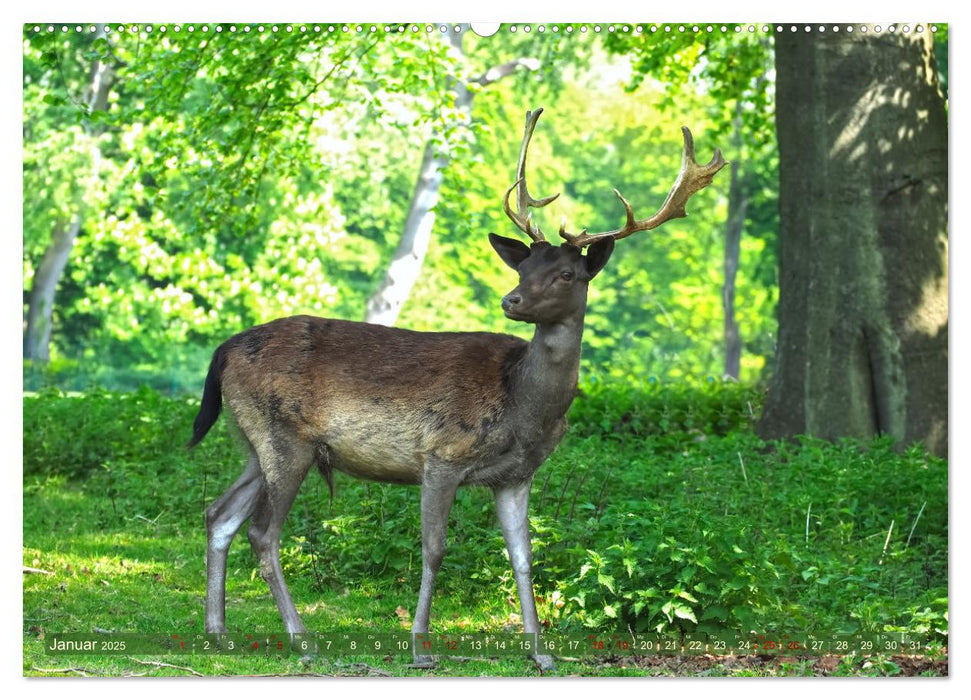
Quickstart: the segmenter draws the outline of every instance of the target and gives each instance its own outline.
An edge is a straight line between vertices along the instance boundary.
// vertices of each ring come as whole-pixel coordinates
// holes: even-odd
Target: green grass
[[[909,634],[925,640],[938,657],[947,644],[947,464],[915,447],[899,451],[889,441],[828,443],[812,440],[767,444],[754,437],[750,425],[759,408],[759,392],[733,385],[617,387],[589,384],[570,415],[574,428],[534,481],[532,509],[536,591],[541,620],[552,632],[625,631],[673,634],[732,631],[802,634]],[[93,392],[69,397],[50,392],[24,398],[24,566],[47,571],[24,575],[24,675],[188,675],[186,668],[203,675],[318,674],[335,675],[538,676],[526,658],[443,660],[432,671],[409,668],[407,658],[322,658],[46,656],[42,645],[56,632],[203,633],[205,507],[239,475],[244,458],[224,420],[194,452],[184,450],[197,400],[166,397],[148,390],[127,394]],[[300,493],[284,531],[282,561],[296,605],[308,629],[316,632],[407,631],[421,580],[418,489],[357,482],[338,475],[333,503],[322,479],[311,474]],[[458,632],[519,631],[518,602],[488,490],[462,489],[452,512],[449,545],[433,606],[432,630]],[[726,660],[681,663],[655,658],[560,660],[556,675],[904,675],[941,672],[940,664],[921,670],[892,657],[847,657],[823,669],[818,659]],[[280,619],[242,533],[229,556],[227,623],[234,632],[278,631]]]

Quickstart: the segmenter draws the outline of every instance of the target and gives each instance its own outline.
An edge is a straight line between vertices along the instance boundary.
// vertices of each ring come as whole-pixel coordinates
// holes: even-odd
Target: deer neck
[[[560,322],[537,324],[534,335],[522,360],[512,389],[515,409],[534,425],[548,425],[563,417],[568,409],[576,393],[583,327],[583,315]]]

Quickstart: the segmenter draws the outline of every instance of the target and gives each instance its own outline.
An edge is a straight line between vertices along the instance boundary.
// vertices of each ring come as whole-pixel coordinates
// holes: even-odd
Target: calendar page
[[[29,22],[22,25],[23,675],[32,677],[251,676],[493,677],[948,676],[949,24],[929,22],[651,22],[649,8],[630,8],[628,21],[466,23],[419,16],[413,22]]]

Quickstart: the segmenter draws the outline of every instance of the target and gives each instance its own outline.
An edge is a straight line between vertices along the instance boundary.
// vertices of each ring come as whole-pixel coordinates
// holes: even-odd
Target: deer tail
[[[193,425],[193,435],[187,446],[190,450],[203,439],[217,420],[222,408],[222,397],[221,378],[226,362],[226,351],[225,346],[220,346],[214,353],[205,382],[200,408]]]

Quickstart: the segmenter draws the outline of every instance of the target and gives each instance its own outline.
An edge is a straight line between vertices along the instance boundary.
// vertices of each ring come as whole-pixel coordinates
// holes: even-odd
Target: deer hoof
[[[425,656],[417,655],[413,657],[413,662],[407,667],[418,669],[433,669],[438,667],[437,658],[430,656]]]
[[[532,657],[540,671],[551,671],[555,670],[555,664],[551,655],[536,655]]]

